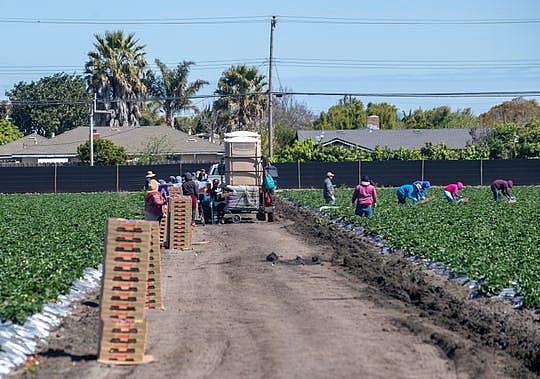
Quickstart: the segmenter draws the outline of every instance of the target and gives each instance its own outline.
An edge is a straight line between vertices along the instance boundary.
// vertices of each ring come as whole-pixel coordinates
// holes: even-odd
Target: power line
[[[37,18],[15,17],[0,17],[0,23],[39,24],[89,25],[191,25],[267,23],[273,17],[269,15],[260,15],[258,16],[236,16],[214,17],[170,18],[123,18],[110,19],[88,18]],[[278,17],[280,22],[302,24],[336,24],[359,25],[489,25],[512,24],[540,24],[540,19],[536,18],[490,18],[450,19],[428,18],[408,19],[386,18],[354,18],[311,16],[295,16],[283,15]]]
[[[536,18],[529,18],[525,19],[517,18],[495,19],[491,18],[481,19],[438,19],[434,18],[420,19],[403,19],[381,18],[354,18],[332,17],[306,16],[279,16],[281,22],[286,23],[309,24],[337,24],[360,25],[485,25],[508,24],[536,24],[540,23],[540,19]]]
[[[496,97],[540,96],[540,90],[531,90],[527,91],[494,91],[472,92],[382,92],[378,93],[374,92],[335,92],[281,91],[273,92],[274,95],[281,96],[295,95],[300,96],[340,96],[363,97],[400,98],[458,98],[481,97],[485,98]],[[66,105],[89,104],[93,101],[90,99],[46,99],[44,100],[17,100],[11,101],[7,100],[2,102],[7,104],[18,105]],[[242,94],[213,94],[195,95],[187,97],[189,99],[211,99],[225,97],[265,96],[268,92],[251,92]],[[101,103],[134,102],[144,102],[185,99],[178,97],[146,97],[138,99],[97,101]]]
[[[76,18],[46,18],[42,19],[26,18],[5,18],[7,17],[0,18],[0,23],[36,24],[56,24],[79,25],[193,25],[224,24],[237,24],[266,23],[270,16],[231,16],[229,17],[204,17],[182,18],[169,18],[115,19]]]

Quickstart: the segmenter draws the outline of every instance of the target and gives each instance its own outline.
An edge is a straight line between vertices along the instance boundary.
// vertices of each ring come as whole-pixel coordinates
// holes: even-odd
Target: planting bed
[[[426,204],[400,206],[395,202],[395,189],[380,189],[378,206],[372,219],[360,218],[354,215],[354,210],[350,201],[352,190],[344,188],[337,190],[336,208],[327,209],[326,213],[331,216],[340,218],[346,222],[363,228],[368,232],[381,237],[394,249],[406,249],[409,253],[443,263],[458,275],[463,274],[480,282],[480,290],[484,293],[490,295],[498,294],[503,288],[513,288],[524,297],[524,304],[529,307],[540,306],[540,187],[520,187],[512,190],[518,199],[517,203],[509,204],[505,201],[494,203],[489,188],[464,189],[463,194],[471,200],[465,204],[449,204],[443,199],[440,188],[428,191],[436,197]],[[284,191],[283,195],[297,204],[317,208],[324,205],[320,190],[306,190],[304,191]]]
[[[301,204],[321,205],[317,197],[321,195],[320,191],[290,191],[279,199],[279,215],[295,221],[295,231],[306,239],[307,243],[315,245],[329,245],[333,253],[332,263],[341,265],[354,276],[378,289],[384,294],[394,297],[422,311],[422,317],[432,321],[444,328],[462,336],[475,344],[471,346],[457,342],[438,340],[439,336],[423,332],[420,321],[402,326],[412,332],[431,340],[443,349],[450,358],[457,362],[474,357],[481,345],[499,349],[519,359],[536,374],[540,374],[540,332],[538,328],[539,316],[529,309],[513,310],[508,302],[501,301],[496,298],[482,298],[475,300],[469,300],[466,295],[471,291],[457,281],[452,281],[423,268],[419,261],[414,262],[401,253],[391,254],[381,254],[381,247],[370,238],[332,222],[326,217],[309,207],[300,206],[286,198],[294,198]],[[378,216],[381,212],[381,208],[385,206],[393,207],[391,192],[382,191],[381,207],[377,211]],[[350,192],[343,189],[339,193],[340,203],[346,206]],[[370,220],[356,220],[364,225],[375,224],[375,219]],[[411,209],[394,211],[412,212]],[[433,207],[443,206],[434,202]],[[394,219],[396,225],[401,221]],[[498,206],[509,206],[507,203]],[[522,195],[523,191],[515,191]],[[518,377],[526,377],[517,373]]]
[[[95,267],[101,262],[105,223],[108,217],[142,218],[142,195],[137,193],[101,193],[96,194],[27,195],[0,195],[0,234],[1,238],[0,257],[0,320],[9,320],[21,323],[30,315],[41,310],[44,303],[55,300],[59,294],[68,292],[74,280],[80,277],[86,267]]]

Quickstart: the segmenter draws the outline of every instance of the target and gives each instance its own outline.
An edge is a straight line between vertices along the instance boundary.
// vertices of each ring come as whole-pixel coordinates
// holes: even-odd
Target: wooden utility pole
[[[268,89],[268,146],[269,144],[268,153],[268,159],[271,159],[273,155],[273,122],[272,99],[272,74],[273,52],[273,38],[275,26],[277,21],[276,16],[272,16],[270,27],[270,49],[269,54]]]

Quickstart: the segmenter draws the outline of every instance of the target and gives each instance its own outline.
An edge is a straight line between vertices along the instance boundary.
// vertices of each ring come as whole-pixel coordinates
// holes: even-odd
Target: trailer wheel
[[[240,215],[236,214],[232,216],[232,222],[235,224],[240,223],[241,219]]]

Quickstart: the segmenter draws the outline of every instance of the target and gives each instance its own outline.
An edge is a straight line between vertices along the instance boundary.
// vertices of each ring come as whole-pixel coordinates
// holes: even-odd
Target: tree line
[[[191,61],[182,61],[171,68],[158,59],[153,60],[155,69],[150,68],[144,45],[133,35],[118,31],[108,31],[101,35],[97,34],[86,61],[84,75],[59,73],[30,82],[20,82],[5,93],[11,102],[0,103],[0,145],[33,132],[48,137],[88,124],[91,101],[96,97],[98,109],[107,113],[95,113],[96,126],[166,125],[192,133],[222,134],[234,130],[250,130],[262,132],[263,144],[268,144],[266,133],[265,116],[268,107],[266,78],[257,68],[246,65],[233,65],[223,72],[214,91],[217,99],[200,110],[192,98],[210,83],[201,79],[191,80],[190,73],[195,63]],[[290,96],[281,96],[274,99],[275,150],[284,157],[294,155],[303,148],[294,140],[297,129],[348,129],[365,128],[368,115],[378,115],[382,129],[415,128],[491,127],[499,137],[490,149],[489,156],[498,157],[538,156],[537,124],[531,121],[540,120],[540,108],[535,100],[517,98],[495,106],[476,118],[470,108],[454,110],[445,105],[431,109],[418,109],[400,113],[396,106],[385,102],[364,104],[358,99],[348,96],[318,115],[314,115],[305,104],[296,101]],[[511,143],[505,142],[510,137]]]

